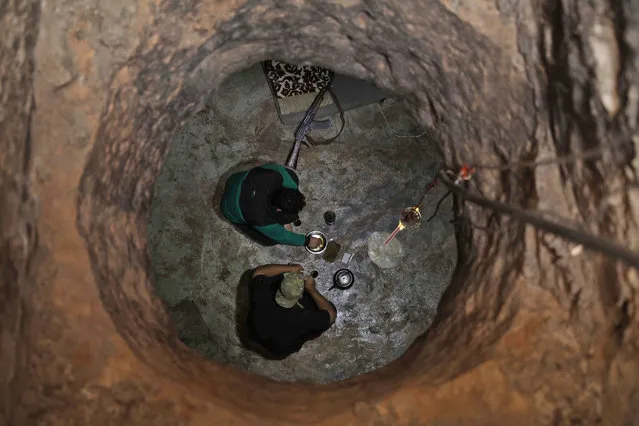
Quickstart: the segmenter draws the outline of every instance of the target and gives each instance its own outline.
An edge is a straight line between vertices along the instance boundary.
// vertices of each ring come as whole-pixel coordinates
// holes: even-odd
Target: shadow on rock
[[[220,349],[219,343],[210,331],[203,318],[200,311],[194,302],[189,300],[183,300],[182,302],[168,307],[176,330],[178,331],[179,338],[184,344],[197,350],[203,353],[208,357],[216,357]]]

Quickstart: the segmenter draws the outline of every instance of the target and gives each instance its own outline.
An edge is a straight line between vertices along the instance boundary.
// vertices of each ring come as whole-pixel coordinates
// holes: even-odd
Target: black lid
[[[334,274],[333,281],[333,288],[338,288],[344,290],[350,288],[354,283],[354,275],[350,270],[346,269],[340,269]]]
[[[326,211],[324,214],[324,219],[327,224],[330,225],[334,223],[335,223],[336,218],[336,214],[332,211]]]

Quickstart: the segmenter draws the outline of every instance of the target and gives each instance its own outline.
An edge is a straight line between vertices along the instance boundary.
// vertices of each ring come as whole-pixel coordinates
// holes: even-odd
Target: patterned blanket
[[[317,92],[329,84],[332,77],[332,71],[327,69],[316,66],[298,66],[274,60],[267,60],[262,63],[264,72],[275,97],[281,99],[293,96]]]

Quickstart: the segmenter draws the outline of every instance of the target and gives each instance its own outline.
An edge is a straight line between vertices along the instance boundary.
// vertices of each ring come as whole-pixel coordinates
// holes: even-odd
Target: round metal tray
[[[322,232],[318,231],[312,231],[307,234],[306,233],[306,238],[305,247],[308,252],[314,254],[320,254],[324,252],[325,251],[328,244],[328,241],[326,237]],[[320,249],[314,250],[313,250],[308,247],[308,241],[309,243],[311,237],[317,237],[323,240],[323,244]]]

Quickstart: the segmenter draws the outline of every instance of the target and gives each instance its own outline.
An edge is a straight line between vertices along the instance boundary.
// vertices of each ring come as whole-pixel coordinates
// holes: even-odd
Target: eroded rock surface
[[[167,303],[182,341],[213,360],[278,380],[326,383],[364,374],[385,365],[401,356],[433,321],[439,301],[450,281],[456,261],[455,235],[452,220],[452,196],[445,199],[431,222],[425,222],[448,189],[440,184],[424,195],[424,187],[436,174],[437,148],[425,135],[420,138],[393,138],[376,103],[345,112],[346,125],[337,141],[301,150],[297,173],[308,204],[300,215],[302,223],[295,232],[321,231],[355,256],[348,266],[358,283],[346,291],[330,290],[334,273],[344,266],[339,259],[330,263],[298,246],[261,247],[234,227],[222,216],[219,205],[226,179],[233,173],[264,162],[283,162],[287,157],[296,125],[282,125],[260,63],[232,75],[207,102],[208,108],[190,119],[172,138],[171,147],[156,182],[148,231],[149,248],[157,295]],[[285,360],[271,361],[257,354],[246,329],[249,301],[250,270],[261,264],[299,262],[307,272],[318,271],[317,288],[335,305],[339,313],[335,325]],[[390,269],[383,270],[374,265],[368,254],[368,235],[378,230],[382,245],[397,223],[399,210],[419,202],[423,196],[424,223],[402,233],[391,243],[404,244],[405,252]],[[399,101],[383,106],[392,128],[404,135],[418,135],[422,132]],[[322,217],[326,210],[336,211],[337,221],[328,227]],[[338,125],[324,133],[336,134]],[[313,132],[315,140],[321,140],[317,130]]]
[[[153,296],[146,239],[152,188],[172,133],[197,110],[205,95],[231,73],[266,57],[322,65],[370,80],[385,89],[409,96],[419,121],[435,130],[447,165],[457,167],[464,162],[498,164],[533,160],[604,148],[599,156],[529,169],[516,162],[511,168],[480,169],[470,186],[487,197],[546,212],[548,216],[639,249],[637,223],[636,137],[639,99],[637,83],[638,5],[628,1],[386,1],[172,2],[48,2],[9,0],[0,3],[0,166],[0,269],[2,421],[9,424],[362,424],[521,424],[522,418],[537,424],[629,424],[637,421],[637,271],[597,253],[574,250],[573,244],[456,199],[459,266],[432,328],[400,360],[369,375],[326,386],[275,383],[206,361],[178,343],[162,304]]]

